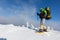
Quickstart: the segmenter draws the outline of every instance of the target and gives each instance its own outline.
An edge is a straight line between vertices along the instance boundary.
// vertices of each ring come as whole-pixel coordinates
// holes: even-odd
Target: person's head
[[[43,12],[44,9],[42,8],[40,8],[40,12]]]

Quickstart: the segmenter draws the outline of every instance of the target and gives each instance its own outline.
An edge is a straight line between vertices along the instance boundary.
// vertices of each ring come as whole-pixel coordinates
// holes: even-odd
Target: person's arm
[[[39,15],[41,14],[37,13],[38,16],[41,16]]]

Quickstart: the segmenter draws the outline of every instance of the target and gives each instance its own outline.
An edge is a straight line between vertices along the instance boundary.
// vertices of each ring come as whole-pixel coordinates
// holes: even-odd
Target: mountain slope
[[[36,31],[23,26],[23,27],[11,25],[0,25],[0,38],[6,38],[8,40],[60,40],[60,32],[58,31],[51,30],[48,32],[43,33],[45,34],[37,34]]]

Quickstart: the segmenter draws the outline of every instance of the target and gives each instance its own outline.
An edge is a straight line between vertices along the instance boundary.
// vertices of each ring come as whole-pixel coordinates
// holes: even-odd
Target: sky
[[[35,14],[37,14],[37,11],[38,13],[40,8],[46,8],[44,7],[49,6],[51,11],[51,16],[53,17],[49,20],[47,21],[46,19],[46,24],[48,24],[50,26],[54,26],[55,28],[55,25],[57,29],[59,29],[60,23],[60,17],[59,19],[60,15],[60,0],[0,0],[0,24],[8,24],[21,25],[25,25],[27,21],[28,23],[29,21],[29,23],[34,25],[37,26],[39,25],[40,21],[39,17]],[[58,27],[57,28],[57,26],[58,26]]]

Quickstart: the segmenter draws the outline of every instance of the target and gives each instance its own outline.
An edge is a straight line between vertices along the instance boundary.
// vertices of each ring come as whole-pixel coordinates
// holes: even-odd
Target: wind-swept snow
[[[35,30],[29,29],[28,27],[24,27],[24,24],[22,27],[18,26],[10,25],[0,25],[0,38],[6,38],[8,40],[60,40],[60,32],[58,31],[50,30],[50,31],[43,34],[37,34]],[[32,24],[32,26],[33,26],[33,25]]]

